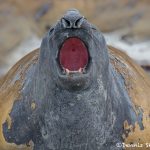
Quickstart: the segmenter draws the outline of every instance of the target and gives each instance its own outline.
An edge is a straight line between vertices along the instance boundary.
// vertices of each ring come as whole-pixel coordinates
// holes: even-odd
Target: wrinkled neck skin
[[[59,150],[80,149],[95,150],[111,148],[116,149],[115,144],[123,139],[119,136],[122,131],[122,126],[121,121],[123,123],[125,117],[129,117],[124,113],[124,104],[131,105],[126,103],[128,103],[129,99],[126,92],[122,89],[123,87],[120,83],[116,83],[116,74],[113,70],[112,66],[109,66],[109,72],[107,69],[107,75],[103,76],[99,76],[95,81],[88,89],[80,91],[71,92],[60,88],[55,85],[53,79],[45,80],[49,79],[40,71],[38,79],[42,80],[36,80],[37,93],[39,93],[37,99],[44,103],[41,104],[42,113],[41,114],[42,121],[39,124],[41,138],[40,140],[42,141],[39,145],[39,141],[35,141],[35,150],[39,150],[43,149],[46,150],[50,149],[55,150]],[[44,97],[41,97],[40,93],[44,93]],[[118,94],[116,98],[116,96],[116,90]],[[126,101],[123,103],[120,101]],[[111,87],[113,83],[113,88]]]

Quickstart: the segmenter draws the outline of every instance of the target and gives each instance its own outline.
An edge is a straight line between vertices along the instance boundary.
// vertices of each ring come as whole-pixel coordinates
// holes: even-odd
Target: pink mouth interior
[[[60,50],[59,55],[59,61],[62,67],[66,69],[69,69],[71,71],[76,71],[80,69],[81,68],[85,68],[88,63],[89,59],[89,56],[88,51],[84,43],[78,38],[70,38],[66,40],[63,44]]]

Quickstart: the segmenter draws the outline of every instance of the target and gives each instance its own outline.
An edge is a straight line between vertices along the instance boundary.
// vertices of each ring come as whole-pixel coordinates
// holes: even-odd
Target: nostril
[[[64,28],[80,28],[83,22],[84,18],[85,17],[77,16],[72,18],[70,17],[66,18],[68,17],[64,17],[61,19],[61,23]]]
[[[83,21],[83,17],[81,17],[75,21],[74,26],[75,27],[80,27]]]
[[[65,18],[62,18],[62,25],[66,28],[70,27],[71,25],[70,21]]]

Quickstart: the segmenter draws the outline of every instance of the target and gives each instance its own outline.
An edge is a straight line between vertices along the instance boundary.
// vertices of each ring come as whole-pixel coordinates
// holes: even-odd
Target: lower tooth
[[[82,73],[82,69],[81,67],[78,71],[78,72]]]
[[[70,72],[69,69],[65,69],[67,74],[71,73]]]
[[[77,71],[71,71],[68,69],[64,68],[63,70],[63,74],[65,74],[69,75],[71,73],[85,73],[85,71],[86,73],[85,68],[81,68]]]

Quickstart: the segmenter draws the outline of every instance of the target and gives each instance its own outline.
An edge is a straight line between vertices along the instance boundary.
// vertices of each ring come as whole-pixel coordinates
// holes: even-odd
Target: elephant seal
[[[28,150],[105,150],[118,150],[122,149],[130,144],[135,144],[139,143],[144,144],[150,141],[150,82],[149,78],[140,67],[133,62],[128,56],[114,48],[106,45],[105,40],[102,34],[95,26],[90,23],[80,14],[78,10],[69,10],[46,34],[42,41],[40,49],[35,50],[23,58],[1,79],[0,84],[0,150],[17,150],[21,149]]]

